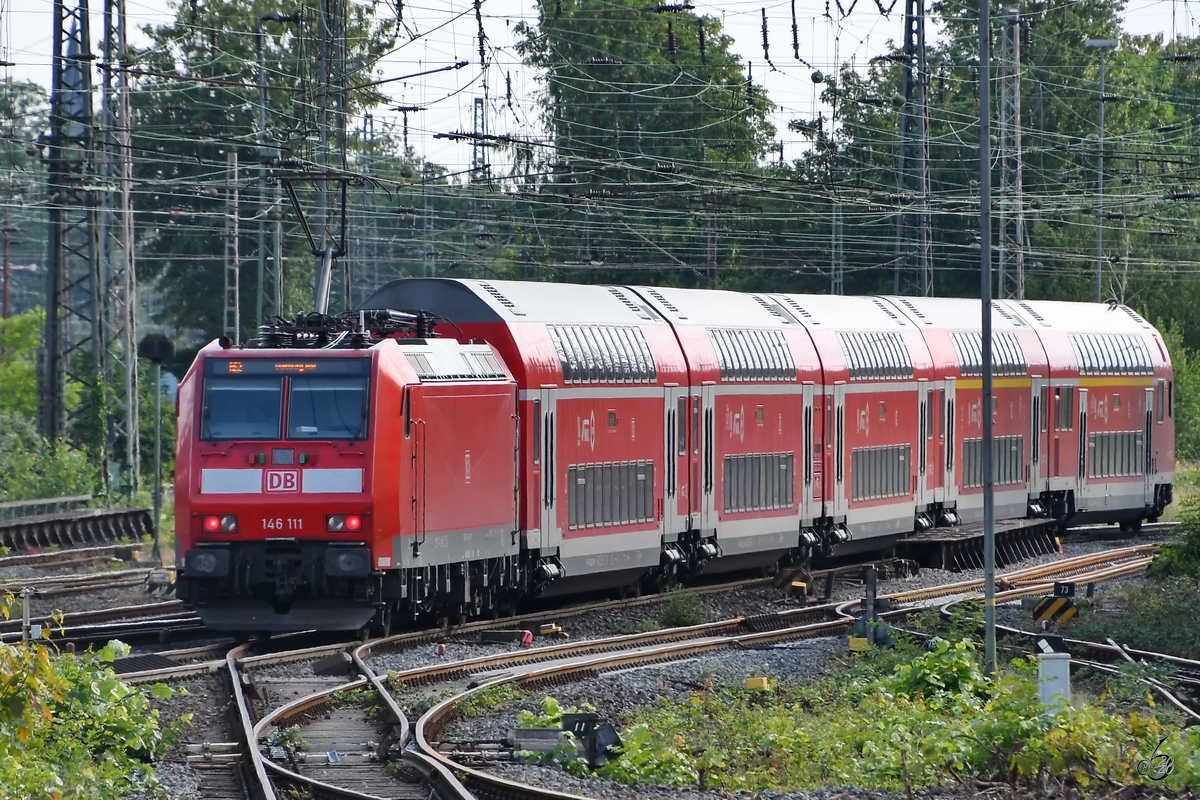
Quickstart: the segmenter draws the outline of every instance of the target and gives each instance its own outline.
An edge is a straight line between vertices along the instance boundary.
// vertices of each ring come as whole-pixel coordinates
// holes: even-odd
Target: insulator
[[[508,107],[512,108],[512,95],[511,76],[511,72],[506,72],[505,82],[506,80],[506,102]]]
[[[673,64],[677,58],[677,43],[672,21],[668,21],[668,57]]]
[[[706,65],[706,36],[704,26],[702,20],[698,20],[698,33],[699,51],[701,62],[701,64]]]
[[[791,14],[792,20],[791,29],[792,33],[794,57],[799,61],[798,34],[798,29],[795,5],[795,0],[791,1]],[[826,3],[826,16],[828,16],[828,3]]]
[[[562,11],[562,0],[556,0],[555,7],[554,15],[554,19],[557,20],[561,17]]]
[[[761,10],[761,16],[762,22],[761,27],[762,39],[762,43],[764,54],[764,59],[770,63],[769,52],[768,25],[767,18],[767,13],[764,6]]]

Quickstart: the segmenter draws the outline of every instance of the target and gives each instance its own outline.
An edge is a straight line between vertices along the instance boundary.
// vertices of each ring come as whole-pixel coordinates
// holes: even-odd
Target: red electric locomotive
[[[911,532],[977,520],[982,514],[980,339],[977,302],[953,299],[821,296],[441,279],[409,279],[389,283],[363,304],[367,310],[267,327],[246,346],[209,345],[180,387],[176,500],[180,597],[214,628],[256,631],[389,627],[394,617],[481,615],[529,596],[660,584],[674,575],[769,566],[781,558],[885,549]],[[1035,516],[1136,525],[1170,503],[1173,478],[1172,380],[1169,359],[1158,332],[1125,306],[997,300],[993,319],[996,510],[998,518]]]

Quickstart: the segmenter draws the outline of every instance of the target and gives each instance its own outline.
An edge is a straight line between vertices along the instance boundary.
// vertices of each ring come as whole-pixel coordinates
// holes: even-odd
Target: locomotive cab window
[[[298,361],[208,359],[205,367],[201,435],[206,440],[269,440],[364,439],[367,432],[367,400],[369,359],[334,359],[317,357]]]
[[[296,376],[290,379],[288,410],[288,439],[329,439],[354,440],[366,438],[367,377],[345,376]]]
[[[274,376],[240,375],[212,375],[205,378],[201,439],[210,440],[279,440],[282,412],[283,378]]]

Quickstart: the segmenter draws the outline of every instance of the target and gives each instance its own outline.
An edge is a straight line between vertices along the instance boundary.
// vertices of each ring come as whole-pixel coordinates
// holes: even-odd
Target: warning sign
[[[1033,610],[1033,617],[1037,622],[1050,621],[1065,621],[1073,617],[1078,612],[1070,598],[1058,596],[1059,597],[1045,597],[1037,603]]]

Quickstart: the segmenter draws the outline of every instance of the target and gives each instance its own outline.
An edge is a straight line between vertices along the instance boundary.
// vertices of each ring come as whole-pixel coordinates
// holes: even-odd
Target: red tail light
[[[202,527],[205,533],[237,533],[237,517],[234,515],[211,515],[202,518]]]
[[[329,515],[327,518],[327,531],[332,532],[355,532],[360,530],[362,526],[362,520],[360,516],[356,515]]]

